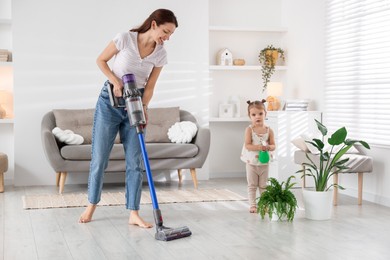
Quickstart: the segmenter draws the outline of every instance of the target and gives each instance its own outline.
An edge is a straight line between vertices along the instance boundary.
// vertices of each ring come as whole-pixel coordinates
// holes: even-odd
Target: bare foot
[[[149,223],[145,221],[139,216],[138,211],[134,210],[132,210],[130,211],[129,224],[132,225],[136,225],[143,228],[149,228],[153,227],[153,224]]]
[[[92,218],[93,215],[97,205],[95,204],[89,204],[85,210],[81,215],[79,219],[79,223],[86,223],[91,222]]]
[[[256,206],[251,206],[249,212],[252,213],[257,213],[257,209]]]

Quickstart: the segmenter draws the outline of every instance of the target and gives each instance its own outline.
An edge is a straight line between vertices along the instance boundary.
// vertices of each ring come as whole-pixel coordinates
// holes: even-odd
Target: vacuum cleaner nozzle
[[[162,226],[157,228],[157,233],[155,234],[155,238],[158,240],[166,241],[170,241],[172,240],[190,236],[192,233],[187,226],[182,227],[178,228],[170,228]]]

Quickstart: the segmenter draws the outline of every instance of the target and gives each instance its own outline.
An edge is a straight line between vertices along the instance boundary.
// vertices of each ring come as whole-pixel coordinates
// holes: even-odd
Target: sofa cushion
[[[56,126],[63,130],[71,130],[76,134],[81,135],[84,139],[84,144],[88,144],[91,143],[92,135],[92,128],[94,112],[94,109],[54,109],[53,112],[56,122]]]
[[[191,158],[196,156],[199,152],[199,148],[194,144],[184,144],[162,143],[150,143],[145,145],[150,159],[161,159],[184,158]],[[61,155],[64,159],[71,160],[91,160],[91,147],[90,143],[85,145],[68,145],[61,148]],[[125,158],[124,152],[122,144],[115,144],[111,152],[110,156],[110,160],[124,160]]]
[[[92,130],[94,117],[94,113],[95,109],[91,108],[89,109],[54,109],[53,111],[54,117],[55,115],[56,126],[64,130],[71,130],[76,134],[81,135],[84,139],[83,144],[92,144]],[[120,143],[119,133],[115,138],[115,143]]]
[[[168,130],[171,126],[180,121],[180,111],[179,107],[167,107],[165,108],[150,108],[148,111],[148,124],[146,129],[145,142],[148,143],[169,143],[171,142],[168,137]]]

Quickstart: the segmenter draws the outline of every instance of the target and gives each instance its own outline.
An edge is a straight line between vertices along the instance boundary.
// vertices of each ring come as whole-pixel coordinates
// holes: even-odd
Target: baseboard
[[[210,179],[221,178],[236,178],[245,177],[246,175],[246,173],[244,172],[212,172],[214,173],[210,173]]]
[[[367,201],[378,204],[383,206],[390,207],[390,198],[382,196],[368,192],[364,192],[363,190],[363,201]],[[346,187],[345,186],[345,190],[340,190],[339,188],[339,193],[342,194],[344,194],[352,197],[357,198],[358,194],[358,190],[356,188]]]

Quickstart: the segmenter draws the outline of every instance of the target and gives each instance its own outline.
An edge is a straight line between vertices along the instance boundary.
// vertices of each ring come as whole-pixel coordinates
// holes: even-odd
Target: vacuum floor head
[[[157,228],[157,232],[155,235],[156,240],[169,241],[186,237],[190,236],[192,233],[187,226],[182,227],[178,228],[170,228],[166,227],[162,226],[164,227],[159,227]]]

